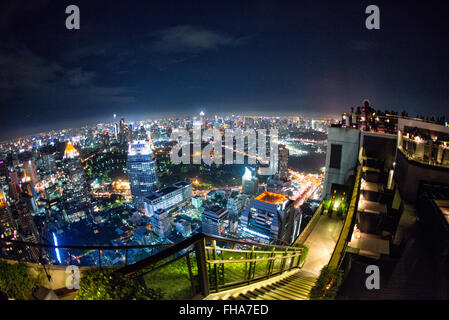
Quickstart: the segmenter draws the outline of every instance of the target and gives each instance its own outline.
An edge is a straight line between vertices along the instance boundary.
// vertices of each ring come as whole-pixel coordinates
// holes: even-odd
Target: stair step
[[[294,282],[299,282],[303,283],[312,284],[312,285],[316,283],[316,280],[314,279],[297,278],[296,278],[291,278],[293,279],[289,279],[289,281]]]
[[[259,296],[264,295],[267,291],[260,290],[263,288],[256,288],[258,289],[254,289],[253,292]]]
[[[303,290],[291,287],[283,286],[282,289],[286,291],[291,292],[293,294],[300,295],[306,297],[308,297],[310,293],[311,292],[307,290]]]
[[[279,283],[278,286],[288,285],[294,287],[295,287],[306,289],[314,287],[311,285],[307,285],[300,283],[291,282],[287,281],[283,281]]]
[[[311,288],[302,287],[300,286],[295,286],[297,285],[286,283],[288,284],[283,284],[282,287],[284,287],[300,293],[309,293],[311,290]]]
[[[242,294],[239,295],[235,297],[237,301],[238,300],[250,300],[250,298]]]
[[[244,294],[249,297],[251,299],[257,298],[259,296],[251,291],[249,291]]]
[[[272,283],[241,293],[236,293],[228,298],[231,300],[309,300],[310,291],[315,284],[317,279],[308,275],[305,276],[300,274],[294,274]]]
[[[298,293],[292,292],[284,288],[281,288],[275,291],[275,292],[280,294],[284,296],[289,299],[293,300],[297,300],[302,298],[307,297],[307,296],[296,294]]]
[[[286,300],[286,299],[279,295],[272,292],[269,292],[265,294],[266,295],[260,296],[266,300]]]

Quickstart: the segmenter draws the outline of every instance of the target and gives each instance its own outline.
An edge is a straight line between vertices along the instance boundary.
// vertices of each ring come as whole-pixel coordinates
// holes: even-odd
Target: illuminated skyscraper
[[[152,153],[152,146],[150,142],[146,140],[137,140],[129,143],[127,165],[128,174],[133,202],[137,207],[142,207],[143,205],[144,198],[157,189],[157,182],[156,165]]]
[[[204,211],[202,215],[202,232],[208,234],[222,236],[226,234],[227,228],[229,224],[229,220],[228,213],[227,209],[221,207],[216,205]]]
[[[268,192],[264,192],[254,199],[244,211],[241,217],[241,224],[243,235],[253,237],[259,241],[269,242],[275,240],[279,240],[283,242],[291,243],[298,235],[299,231],[299,215],[295,215],[294,202],[284,195]]]
[[[62,164],[64,175],[60,177],[60,181],[63,192],[62,196],[65,210],[69,213],[81,207],[90,201],[90,194],[84,171],[83,166],[79,157],[79,153],[69,140],[65,149]]]
[[[64,152],[64,159],[73,159],[79,156],[79,154],[78,152],[70,141],[67,144],[66,148]]]
[[[24,172],[31,180],[35,185],[39,180],[39,177],[38,177],[36,165],[34,160],[28,160],[24,162],[23,161],[23,166]]]
[[[204,121],[205,121],[204,117],[205,115],[204,111],[201,111],[200,114],[200,120],[203,124],[204,126]]]
[[[287,181],[288,179],[288,167],[289,151],[286,147],[285,145],[279,145],[279,149],[278,154],[279,154],[278,167],[278,179],[282,181]]]
[[[199,126],[200,128],[204,128],[205,126],[205,120],[204,118],[205,114],[202,110],[199,115],[199,119],[198,117],[197,120],[193,122],[194,127],[195,126]]]
[[[242,193],[248,195],[253,195],[257,194],[258,190],[258,180],[255,176],[254,178],[251,170],[247,168],[245,168],[245,172],[243,176],[242,177]]]
[[[114,123],[114,137],[116,141],[118,140],[119,128],[117,123]]]

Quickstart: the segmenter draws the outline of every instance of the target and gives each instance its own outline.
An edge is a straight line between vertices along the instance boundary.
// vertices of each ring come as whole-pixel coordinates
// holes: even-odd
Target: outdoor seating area
[[[413,130],[408,129],[411,131],[401,135],[400,148],[408,157],[416,161],[428,164],[439,166],[448,167],[449,165],[449,143],[447,140],[449,136],[447,133],[437,132],[420,132],[417,129]]]
[[[380,259],[382,255],[390,255],[390,249],[389,240],[382,239],[382,236],[366,233],[360,233],[360,237],[353,237],[349,243],[349,247],[352,248],[351,252],[356,253],[360,255],[376,259]]]
[[[390,242],[392,238],[400,215],[400,211],[391,209],[394,191],[387,188],[388,172],[389,168],[385,168],[385,161],[364,155],[362,158],[362,177],[360,189],[360,195],[357,210],[357,223],[355,226],[352,238],[348,245],[350,253],[372,259],[378,260],[385,256],[390,256]]]

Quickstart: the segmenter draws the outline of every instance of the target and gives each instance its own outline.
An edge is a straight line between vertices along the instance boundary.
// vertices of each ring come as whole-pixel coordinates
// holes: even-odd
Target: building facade
[[[220,236],[224,236],[227,232],[229,221],[228,210],[217,205],[204,211],[202,215],[202,232],[208,234]]]
[[[258,190],[258,181],[257,177],[255,177],[253,173],[250,169],[246,168],[245,167],[245,172],[243,176],[242,177],[242,193],[248,195],[253,195],[257,194]]]
[[[286,196],[269,192],[264,192],[254,199],[250,203],[243,213],[240,220],[242,234],[246,237],[254,238],[256,240],[266,242],[278,241],[282,243],[290,243],[295,239],[299,232],[299,215],[296,215],[293,201],[289,200]]]
[[[144,198],[157,189],[157,183],[156,164],[153,159],[152,148],[151,144],[145,140],[137,140],[130,143],[129,144],[127,160],[127,167],[131,193],[134,205],[139,208],[143,207]]]
[[[278,157],[278,179],[281,181],[287,181],[288,179],[288,167],[289,151],[285,145],[279,145]]]
[[[189,182],[181,181],[170,186],[157,191],[151,193],[144,198],[144,205],[145,213],[149,216],[153,215],[153,213],[160,209],[163,210],[170,210],[176,207],[180,207],[190,205],[192,201],[192,186]]]
[[[157,234],[160,238],[164,239],[167,238],[167,237],[171,230],[171,224],[170,220],[171,216],[169,212],[165,210],[159,209],[154,212],[155,213],[151,216],[150,220],[152,227],[152,231]]]

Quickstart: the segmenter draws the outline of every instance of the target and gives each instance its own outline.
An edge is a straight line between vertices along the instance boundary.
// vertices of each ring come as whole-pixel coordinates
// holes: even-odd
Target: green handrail
[[[340,265],[345,252],[348,240],[348,235],[350,234],[352,225],[353,217],[356,211],[358,203],[359,193],[361,178],[362,167],[359,163],[357,170],[357,172],[353,190],[350,204],[346,218],[342,229],[333,253],[328,266],[331,268],[338,268]]]

